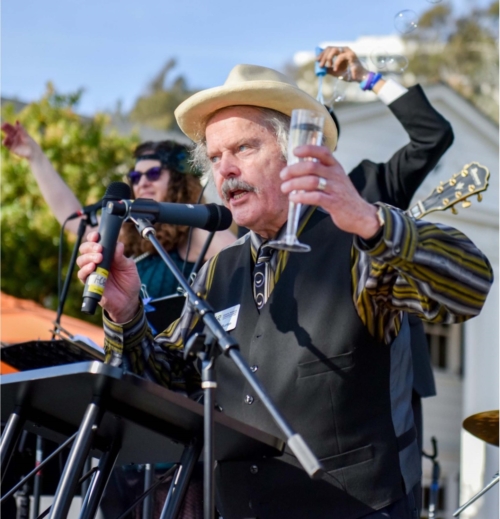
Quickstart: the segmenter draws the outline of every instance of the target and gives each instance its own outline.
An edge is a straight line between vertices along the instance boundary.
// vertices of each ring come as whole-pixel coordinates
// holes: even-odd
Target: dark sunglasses
[[[127,176],[132,185],[137,185],[140,181],[142,175],[146,175],[147,180],[152,182],[158,180],[162,173],[162,166],[157,166],[151,168],[144,173],[137,171],[133,170],[128,173]]]

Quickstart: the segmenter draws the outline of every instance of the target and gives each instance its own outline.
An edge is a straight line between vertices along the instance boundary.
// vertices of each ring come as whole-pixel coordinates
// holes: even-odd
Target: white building
[[[442,497],[444,508],[435,517],[451,518],[454,511],[487,484],[498,470],[498,449],[462,430],[462,421],[475,413],[499,409],[499,332],[498,284],[499,270],[499,141],[498,127],[447,86],[435,85],[424,90],[433,105],[453,126],[456,141],[435,169],[428,176],[415,197],[415,202],[426,197],[441,181],[445,182],[472,162],[478,162],[490,170],[490,183],[481,203],[472,198],[472,206],[466,209],[458,205],[458,215],[453,215],[450,211],[432,213],[426,218],[449,224],[465,232],[486,254],[494,268],[496,280],[481,315],[463,325],[453,325],[447,329],[432,327],[431,351],[434,362],[438,396],[424,400],[424,450],[432,453],[431,436],[437,437],[441,472]],[[364,158],[379,162],[386,162],[396,150],[408,142],[406,134],[388,108],[378,101],[372,103],[354,104],[337,103],[336,111],[342,129],[338,150],[335,155],[348,172]],[[498,484],[459,516],[463,518],[499,519]],[[424,485],[429,485],[431,476],[431,463],[426,461],[424,465]]]

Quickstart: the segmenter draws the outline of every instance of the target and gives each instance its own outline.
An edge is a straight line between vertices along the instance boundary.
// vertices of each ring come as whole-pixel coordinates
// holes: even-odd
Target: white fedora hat
[[[204,136],[207,121],[214,112],[223,108],[239,105],[244,105],[269,108],[288,115],[295,109],[306,109],[313,110],[325,116],[324,137],[327,145],[332,152],[336,147],[338,135],[336,127],[332,118],[324,106],[298,87],[295,82],[286,76],[272,69],[254,65],[240,64],[233,68],[223,86],[207,89],[194,94],[179,105],[175,111],[175,115],[178,125],[185,134],[194,141],[200,141]]]

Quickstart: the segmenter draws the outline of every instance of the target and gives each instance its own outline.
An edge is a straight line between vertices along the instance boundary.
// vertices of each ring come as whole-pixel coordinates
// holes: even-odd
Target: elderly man
[[[280,409],[322,462],[326,472],[321,481],[310,480],[287,451],[282,458],[223,462],[217,466],[217,505],[224,518],[299,518],[416,517],[413,489],[420,477],[420,463],[411,407],[412,371],[406,311],[435,322],[461,322],[479,313],[492,282],[492,270],[485,256],[456,229],[414,220],[385,204],[373,205],[363,200],[332,154],[338,140],[335,125],[323,107],[276,70],[243,64],[234,68],[224,86],[197,93],[179,106],[175,114],[181,129],[198,143],[196,159],[209,167],[218,192],[232,212],[234,220],[252,231],[206,263],[195,282],[196,291],[204,294],[216,313],[232,308],[237,315],[226,328],[239,343],[245,357]],[[107,350],[110,360],[122,360],[133,370],[171,388],[190,392],[198,388],[199,377],[194,365],[183,361],[181,349],[189,336],[203,327],[190,307],[185,309],[183,316],[155,339],[149,333],[139,299],[140,284],[133,261],[123,257],[123,247],[118,244],[103,298]],[[228,358],[217,360],[218,383],[217,402],[225,413],[277,436],[281,434]],[[309,108],[325,114],[325,146],[306,146],[295,149],[296,156],[317,159],[285,167],[288,118],[293,108]],[[309,254],[296,254],[274,251],[265,245],[284,231],[289,199],[304,204],[300,225],[300,240],[312,246]],[[94,232],[81,247],[79,278],[84,281],[103,257]]]

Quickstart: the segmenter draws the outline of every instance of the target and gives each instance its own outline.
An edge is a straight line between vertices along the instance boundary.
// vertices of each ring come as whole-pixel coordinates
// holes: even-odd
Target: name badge
[[[214,314],[216,318],[222,327],[226,331],[230,331],[236,328],[237,321],[240,308],[240,304],[239,304],[224,310],[220,311]]]

